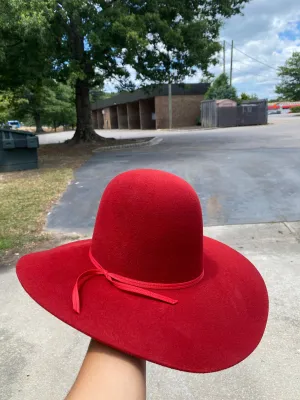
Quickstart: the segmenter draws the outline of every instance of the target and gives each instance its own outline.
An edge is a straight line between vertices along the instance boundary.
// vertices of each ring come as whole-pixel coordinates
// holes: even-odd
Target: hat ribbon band
[[[136,280],[112,273],[109,272],[102,267],[94,258],[90,249],[89,256],[91,261],[96,268],[83,272],[77,279],[73,289],[72,296],[73,309],[76,313],[80,314],[80,289],[82,288],[86,281],[96,276],[102,275],[116,287],[121,290],[124,291],[137,294],[173,305],[179,301],[177,300],[145,289],[179,289],[189,287],[199,282],[203,277],[203,273],[195,279],[186,282],[166,284],[167,283],[154,283]]]

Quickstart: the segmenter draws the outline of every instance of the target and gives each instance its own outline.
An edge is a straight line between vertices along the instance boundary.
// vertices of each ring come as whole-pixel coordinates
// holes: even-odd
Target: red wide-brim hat
[[[193,188],[184,180],[170,173],[153,170],[134,170],[119,175],[112,180],[103,193],[98,212],[92,239],[74,242],[49,250],[27,255],[20,259],[17,266],[17,275],[24,288],[33,299],[49,312],[66,323],[96,340],[128,354],[175,369],[192,372],[206,373],[226,369],[240,362],[250,355],[258,345],[264,333],[268,314],[268,297],[265,283],[254,265],[242,255],[226,245],[203,235],[202,214],[199,199]]]

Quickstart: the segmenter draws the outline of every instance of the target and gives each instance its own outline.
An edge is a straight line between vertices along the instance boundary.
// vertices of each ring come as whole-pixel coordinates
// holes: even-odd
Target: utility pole
[[[233,70],[232,72],[233,68],[233,49],[234,43],[232,39],[231,52],[231,58],[230,73],[230,86],[232,86],[232,74]]]
[[[169,129],[172,129],[172,85],[173,84],[169,83],[168,88],[168,105],[169,121]]]
[[[225,75],[226,71],[226,42],[224,39],[223,44],[223,72]]]

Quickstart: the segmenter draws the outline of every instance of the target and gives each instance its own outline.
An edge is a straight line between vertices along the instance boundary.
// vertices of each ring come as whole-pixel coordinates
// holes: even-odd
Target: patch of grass
[[[62,144],[58,145],[46,145],[40,147],[39,151],[40,169],[0,174],[0,253],[6,250],[12,249],[17,250],[24,246],[32,247],[36,243],[50,238],[51,237],[43,232],[43,228],[47,214],[51,207],[59,198],[73,177],[73,170],[88,159],[97,145],[83,145],[69,146]]]
[[[22,177],[1,183],[0,187],[1,201],[0,218],[1,222],[0,231],[0,248],[5,249],[13,247],[20,247],[26,243],[36,241],[40,236],[41,231],[44,221],[45,214],[49,207],[66,187],[68,182],[72,179],[72,168],[59,168],[57,169],[46,169],[37,173],[24,173]]]
[[[9,238],[3,238],[5,237],[1,238],[0,236],[0,251],[3,250],[4,250],[8,249],[12,247],[13,243]]]
[[[38,243],[49,239],[54,240],[54,237],[42,231],[46,220],[47,213],[60,197],[73,177],[73,171],[77,168],[92,155],[93,151],[101,147],[146,141],[150,140],[150,138],[144,139],[126,139],[122,140],[108,139],[91,144],[58,144],[42,145],[39,149],[39,169],[8,173],[0,173],[0,254],[11,250],[19,252],[23,247],[31,249],[37,247]]]

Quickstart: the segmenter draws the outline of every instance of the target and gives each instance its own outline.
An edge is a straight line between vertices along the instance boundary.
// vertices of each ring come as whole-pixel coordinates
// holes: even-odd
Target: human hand
[[[146,400],[146,362],[144,361],[111,348],[92,339],[85,358],[77,378],[66,400],[129,400]]]

